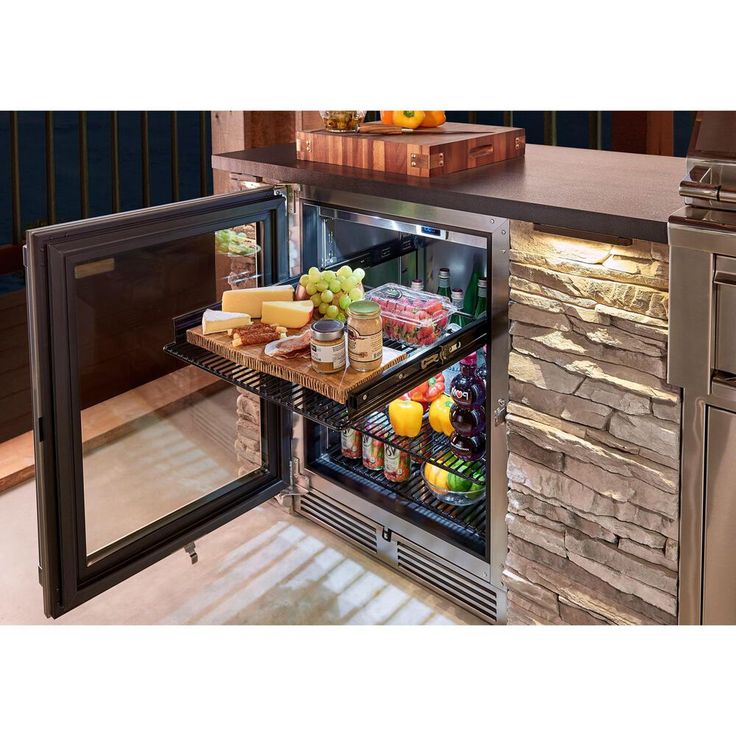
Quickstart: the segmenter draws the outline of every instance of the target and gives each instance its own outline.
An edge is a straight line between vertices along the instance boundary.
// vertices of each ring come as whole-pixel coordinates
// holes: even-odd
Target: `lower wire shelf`
[[[399,515],[407,517],[419,526],[452,543],[482,556],[486,553],[486,515],[487,503],[485,499],[471,506],[459,507],[443,503],[436,499],[425,486],[419,466],[413,467],[410,479],[403,483],[394,483],[386,479],[383,472],[366,469],[360,460],[344,458],[338,445],[330,449],[315,460],[308,463],[310,469],[332,480],[360,495],[364,495]]]
[[[432,430],[425,418],[422,430],[416,438],[403,437],[396,434],[385,412],[378,411],[361,418],[351,418],[346,406],[297,384],[240,365],[200,347],[184,341],[169,344],[164,347],[165,352],[245,390],[286,408],[314,422],[336,431],[352,428],[408,453],[415,459],[422,462],[426,461],[480,484],[486,483],[486,463],[481,461],[458,468],[451,468],[457,459],[451,449],[448,437]]]

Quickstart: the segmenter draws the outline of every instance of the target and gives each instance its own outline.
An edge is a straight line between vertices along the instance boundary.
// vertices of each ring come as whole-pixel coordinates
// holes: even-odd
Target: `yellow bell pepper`
[[[444,394],[435,399],[430,405],[429,412],[429,421],[430,425],[435,431],[440,432],[448,436],[452,435],[454,430],[450,421],[450,413],[454,403],[448,395]]]
[[[421,125],[425,117],[425,112],[417,110],[418,111],[393,111],[393,124],[405,128],[415,129]]]
[[[438,127],[442,125],[446,122],[446,116],[444,111],[425,111],[425,117],[419,127],[428,128]]]
[[[421,431],[424,410],[422,405],[418,402],[399,398],[389,403],[389,418],[393,429],[399,436],[412,437],[416,437]]]

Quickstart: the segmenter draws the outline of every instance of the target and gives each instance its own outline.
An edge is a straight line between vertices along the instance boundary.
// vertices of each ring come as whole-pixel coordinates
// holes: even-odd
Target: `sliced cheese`
[[[222,310],[249,314],[254,318],[260,318],[262,314],[262,304],[271,301],[293,301],[294,293],[293,287],[289,285],[278,285],[265,287],[229,290],[224,292],[222,298]]]
[[[313,303],[309,301],[268,301],[263,303],[262,308],[262,316],[261,321],[268,324],[280,325],[290,329],[296,329],[304,326],[310,321],[313,310]]]
[[[250,315],[246,313],[220,311],[207,309],[203,314],[202,321],[202,330],[205,335],[221,332],[225,332],[232,329],[249,325],[252,321]]]

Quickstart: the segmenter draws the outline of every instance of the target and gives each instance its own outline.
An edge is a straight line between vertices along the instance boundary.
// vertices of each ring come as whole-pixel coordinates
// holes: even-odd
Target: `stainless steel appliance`
[[[28,260],[35,413],[41,579],[47,616],[59,616],[172,552],[184,548],[227,521],[272,498],[491,622],[505,621],[505,596],[500,577],[506,548],[506,455],[504,417],[508,391],[508,222],[500,219],[339,192],[262,184],[252,190],[36,230],[29,233]],[[440,267],[450,267],[454,283],[465,286],[474,270],[489,277],[490,293],[488,315],[475,318],[429,347],[405,348],[407,358],[339,404],[307,389],[238,365],[186,342],[186,329],[200,321],[203,309],[217,305],[224,280],[250,279],[253,284],[292,283],[310,266],[337,268],[343,264],[363,267],[371,287],[391,281],[407,284],[419,277],[433,291]],[[350,426],[370,435],[366,416],[385,409],[388,402],[485,345],[488,350],[486,499],[469,507],[455,507],[438,502],[425,489],[417,463],[408,482],[396,485],[340,455],[339,431]],[[84,437],[84,423],[109,395],[101,377],[109,370],[131,386],[150,388],[188,365],[187,381],[206,381],[203,398],[188,398],[136,427],[127,445],[89,443]],[[216,252],[213,233],[246,226],[257,233],[261,251],[247,255]],[[238,437],[234,412],[240,390],[260,399],[260,440]],[[408,449],[416,461],[447,462],[447,438],[424,432]],[[237,465],[232,458],[233,443],[260,454],[257,462]],[[380,436],[385,443],[406,447],[384,421]],[[307,488],[294,483],[296,476],[308,477]]]
[[[688,175],[679,187],[687,205],[671,216],[668,228],[671,257],[670,282],[671,301],[668,382],[683,388],[679,613],[680,624],[736,624],[736,430],[736,112],[702,112],[697,115],[687,162]]]

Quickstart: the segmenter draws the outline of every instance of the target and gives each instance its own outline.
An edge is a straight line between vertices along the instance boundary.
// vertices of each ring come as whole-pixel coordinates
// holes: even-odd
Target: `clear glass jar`
[[[311,363],[314,370],[323,374],[331,374],[345,369],[346,363],[344,324],[338,320],[324,319],[314,322],[311,327],[310,348]]]
[[[321,116],[326,130],[342,133],[353,132],[361,125],[365,118],[367,111],[320,111]]]
[[[383,343],[381,309],[380,305],[375,302],[367,300],[359,300],[349,305],[347,309],[348,356],[351,369],[363,372],[374,370],[380,367],[383,359]]]

